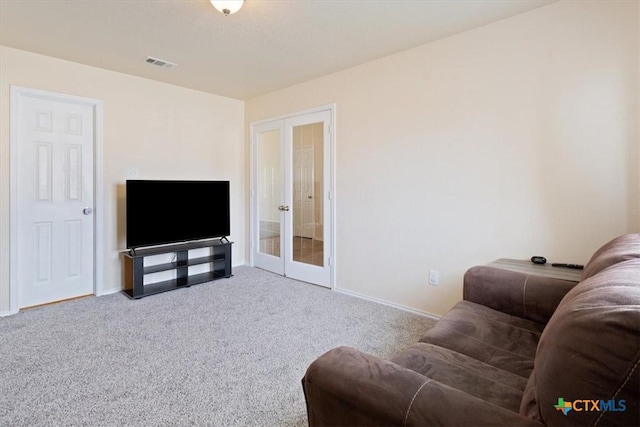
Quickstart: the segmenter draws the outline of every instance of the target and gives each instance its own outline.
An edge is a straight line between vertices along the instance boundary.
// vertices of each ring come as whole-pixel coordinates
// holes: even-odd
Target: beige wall
[[[522,15],[248,101],[243,114],[243,102],[33,54],[0,46],[0,314],[9,310],[9,84],[104,100],[105,275],[103,289],[120,289],[120,251],[124,246],[122,188],[128,167],[137,167],[141,178],[228,179],[232,181],[232,232],[235,265],[243,263],[248,255],[247,240],[249,154],[242,139],[250,122],[336,102],[337,108],[337,287],[440,315],[461,297],[461,276],[468,266],[501,257],[527,258],[539,253],[554,261],[583,262],[604,241],[623,232],[640,230],[640,108],[637,101],[640,94],[640,7],[637,1],[579,2],[566,1],[541,8]],[[440,287],[427,286],[428,269],[440,270]]]
[[[609,1],[605,2],[559,2],[528,13],[247,101],[245,115],[247,123],[335,102],[337,106],[336,133],[336,186],[337,288],[440,315],[462,297],[462,276],[467,267],[502,257],[527,259],[533,255],[545,255],[550,261],[584,263],[599,245],[619,234],[640,229],[638,125],[638,1]],[[428,286],[428,269],[440,270],[440,286]]]
[[[9,211],[10,85],[15,85],[97,99],[104,100],[104,185],[105,217],[104,280],[101,285],[105,292],[121,289],[121,279],[119,251],[125,248],[124,225],[124,186],[128,167],[138,168],[140,179],[210,179],[231,180],[232,226],[230,239],[234,241],[233,260],[235,265],[244,263],[245,239],[243,112],[244,102],[73,63],[0,46],[0,264],[0,313],[9,311]]]

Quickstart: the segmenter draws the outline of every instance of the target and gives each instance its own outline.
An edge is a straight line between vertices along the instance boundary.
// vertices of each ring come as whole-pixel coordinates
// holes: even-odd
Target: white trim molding
[[[414,314],[429,318],[436,320],[438,320],[442,317],[428,312],[388,301],[372,297],[352,291],[344,289],[339,288],[335,288],[335,291],[348,295],[363,299],[380,304],[388,306],[395,308]]]

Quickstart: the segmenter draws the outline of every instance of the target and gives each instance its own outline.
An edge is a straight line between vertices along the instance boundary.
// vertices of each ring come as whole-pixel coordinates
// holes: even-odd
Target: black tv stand
[[[153,248],[133,249],[124,254],[124,292],[131,298],[136,299],[155,294],[223,278],[232,277],[231,250],[232,242],[225,238],[196,241]],[[152,283],[144,284],[144,276],[163,271],[176,271],[175,278]],[[175,261],[153,265],[144,266],[145,257],[164,254],[175,253]],[[189,274],[189,266],[209,264],[209,271],[203,273]],[[209,255],[189,258],[189,251],[202,248],[210,248]]]

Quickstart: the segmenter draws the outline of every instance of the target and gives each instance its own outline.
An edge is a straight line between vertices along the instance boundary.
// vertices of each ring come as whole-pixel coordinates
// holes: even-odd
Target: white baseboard
[[[4,317],[17,314],[20,311],[0,311],[0,317]]]
[[[117,293],[122,291],[122,289],[120,288],[110,288],[112,289],[107,289],[103,290],[98,294],[95,295],[97,296],[103,296]]]
[[[418,315],[430,318],[436,320],[438,320],[442,317],[431,313],[388,301],[372,297],[352,291],[338,288],[336,286],[335,291],[352,296],[395,308],[412,313]]]

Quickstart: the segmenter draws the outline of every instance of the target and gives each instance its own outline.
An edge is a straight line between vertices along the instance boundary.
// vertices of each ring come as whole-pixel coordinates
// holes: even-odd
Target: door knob
[[[93,209],[89,207],[85,207],[82,212],[83,212],[84,215],[90,215],[93,211]]]
[[[281,211],[289,211],[289,206],[288,206],[281,205],[277,208]]]

